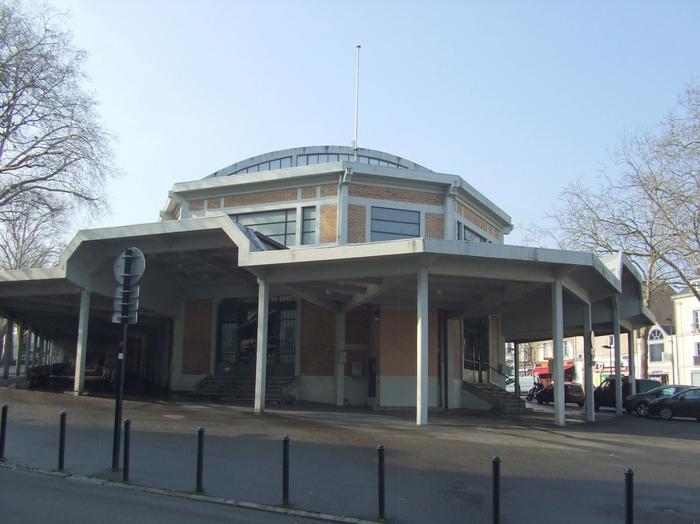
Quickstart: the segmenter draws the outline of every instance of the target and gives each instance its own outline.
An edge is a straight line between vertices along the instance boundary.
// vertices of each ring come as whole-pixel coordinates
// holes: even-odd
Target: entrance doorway
[[[251,378],[255,373],[257,349],[257,298],[238,298],[223,300],[219,306],[217,325],[217,344],[215,374],[220,375],[232,375]],[[274,377],[294,377],[296,349],[297,310],[294,297],[278,296],[271,297],[268,310],[268,320],[267,375]]]
[[[489,382],[489,321],[488,316],[474,319],[466,319],[463,321],[464,325],[464,347],[463,370],[463,380],[467,382]]]

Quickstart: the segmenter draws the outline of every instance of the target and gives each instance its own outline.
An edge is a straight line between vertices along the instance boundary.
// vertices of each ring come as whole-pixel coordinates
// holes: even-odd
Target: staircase
[[[255,377],[219,376],[208,375],[194,387],[193,394],[198,397],[213,398],[240,403],[253,403],[255,396]],[[294,379],[294,377],[267,377],[265,398],[267,403],[281,403],[288,400],[284,390]]]
[[[525,414],[532,411],[522,399],[516,397],[511,393],[491,383],[477,383],[463,382],[463,389],[492,405],[494,409],[504,414],[515,415]]]

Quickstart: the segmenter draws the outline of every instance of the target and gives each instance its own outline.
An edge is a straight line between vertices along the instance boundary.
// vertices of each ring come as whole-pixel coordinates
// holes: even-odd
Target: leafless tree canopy
[[[114,173],[110,136],[102,129],[95,110],[96,100],[82,86],[84,53],[74,47],[68,33],[58,27],[55,16],[47,7],[27,12],[16,2],[0,0],[0,225],[2,229],[3,261],[14,267],[18,263],[34,265],[43,255],[28,255],[24,248],[8,257],[7,249],[26,245],[26,235],[37,238],[43,235],[45,239],[35,245],[42,246],[53,234],[52,221],[79,207],[100,211],[104,203],[105,181]]]
[[[700,300],[700,291],[691,282],[700,275],[700,89],[691,84],[681,96],[677,108],[666,118],[658,133],[639,135],[623,143],[615,157],[618,176],[605,176],[599,188],[591,189],[579,181],[565,187],[561,194],[560,205],[551,216],[556,222],[556,227],[548,232],[559,240],[560,245],[566,248],[579,249],[605,254],[622,251],[631,257],[642,273],[646,282],[645,297],[647,301],[658,286],[666,284],[689,287]]]
[[[5,218],[0,229],[0,266],[9,269],[25,269],[29,268],[53,266],[57,260],[64,245],[62,241],[66,214],[60,209],[49,210],[41,207],[27,207],[19,205],[13,205],[4,210]]]

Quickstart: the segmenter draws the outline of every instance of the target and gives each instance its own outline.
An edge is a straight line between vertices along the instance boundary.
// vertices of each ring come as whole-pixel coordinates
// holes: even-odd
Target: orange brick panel
[[[189,202],[189,210],[192,211],[199,211],[204,210],[204,200],[199,199],[201,200],[193,200]]]
[[[426,213],[426,236],[433,238],[444,238],[444,215],[439,213]]]
[[[297,201],[297,189],[295,188],[272,191],[268,191],[237,195],[228,196],[224,198],[224,206],[227,207],[275,202],[293,201]]]
[[[349,195],[357,197],[415,203],[440,206],[444,204],[442,195],[417,191],[401,189],[387,188],[357,184],[351,184],[349,187]]]
[[[334,196],[338,194],[338,188],[337,184],[325,184],[320,186],[320,196],[323,197]]]
[[[336,235],[337,211],[337,204],[320,205],[320,243],[336,242]]]
[[[313,186],[302,187],[302,199],[308,199],[315,198],[316,196],[316,188],[317,187]]]
[[[350,204],[348,207],[348,243],[361,243],[366,242],[366,210],[365,206]]]

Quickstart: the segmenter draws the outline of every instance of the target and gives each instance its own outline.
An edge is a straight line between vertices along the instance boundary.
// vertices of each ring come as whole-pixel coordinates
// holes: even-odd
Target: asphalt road
[[[392,523],[490,523],[491,495],[491,457],[501,456],[502,524],[551,522],[617,524],[624,520],[624,470],[630,466],[635,472],[635,523],[640,524],[687,524],[700,523],[700,424],[682,420],[667,422],[633,416],[613,417],[612,412],[595,423],[585,423],[576,408],[567,411],[567,427],[554,427],[551,413],[542,410],[519,419],[464,412],[431,411],[429,426],[416,427],[413,411],[391,412],[316,406],[271,407],[263,414],[255,414],[247,407],[201,402],[125,402],[125,416],[132,418],[132,481],[137,484],[187,491],[194,489],[196,427],[205,426],[205,488],[210,495],[273,505],[280,503],[281,434],[291,437],[291,501],[298,508],[371,519],[376,517],[376,445],[382,442],[386,448],[387,478],[387,512]],[[109,478],[113,400],[0,388],[0,402],[10,405],[6,454],[8,462],[48,469],[55,468],[59,411],[68,411],[66,470],[75,474]]]
[[[0,521],[6,524],[25,524],[35,522],[50,522],[54,524],[69,524],[98,522],[102,524],[120,523],[149,524],[164,522],[169,524],[218,523],[261,524],[271,523],[298,524],[316,523],[319,521],[277,515],[270,513],[203,502],[193,501],[93,484],[79,480],[57,478],[35,473],[30,473],[0,468]]]

